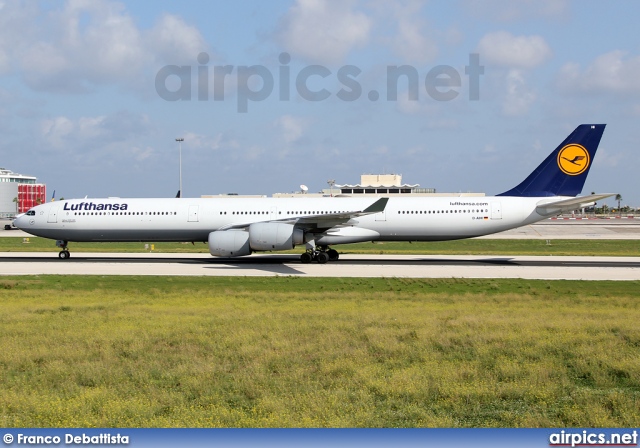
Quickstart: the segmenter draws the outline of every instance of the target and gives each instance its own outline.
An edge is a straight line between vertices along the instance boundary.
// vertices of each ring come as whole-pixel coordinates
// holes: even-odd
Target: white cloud
[[[207,48],[207,44],[197,28],[186,23],[179,17],[165,13],[161,18],[145,37],[147,47],[156,55],[156,59],[163,63],[179,65],[182,64],[195,64],[197,60],[197,56]]]
[[[89,2],[68,1],[62,9],[52,11],[45,15],[42,24],[42,28],[35,40],[26,44],[24,52],[18,56],[25,79],[31,87],[41,90],[80,91],[87,90],[93,84],[101,84],[126,79],[139,73],[145,62],[145,54],[141,39],[140,32],[121,4],[104,1]]]
[[[304,132],[308,126],[308,120],[304,118],[290,115],[285,115],[276,120],[276,125],[281,129],[282,137],[287,144],[293,143],[298,140],[303,136]]]
[[[492,64],[502,68],[494,71],[494,77],[500,77],[500,85],[504,87],[502,98],[502,114],[509,116],[516,116],[523,115],[529,112],[537,97],[534,91],[527,83],[527,72],[542,64],[550,58],[552,53],[544,38],[536,35],[528,36],[515,36],[504,30],[484,35],[478,45],[478,51],[482,60],[488,65]]]
[[[557,82],[560,87],[569,91],[581,91],[615,93],[640,93],[640,83],[638,83],[638,73],[640,73],[640,56],[630,56],[625,51],[616,50],[599,56],[582,71],[579,64],[571,62],[564,65],[560,70]]]
[[[43,120],[40,127],[42,135],[49,144],[54,148],[65,148],[65,142],[69,139],[75,128],[75,124],[67,117],[60,116],[50,119]]]
[[[402,91],[398,93],[398,98],[396,102],[396,109],[400,112],[409,115],[424,115],[430,119],[426,122],[427,129],[442,129],[453,128],[457,126],[457,121],[445,117],[446,112],[451,110],[447,105],[451,103],[447,101],[435,101],[423,92],[420,92],[420,96],[418,100],[411,100],[407,91]]]
[[[372,25],[372,21],[366,14],[354,10],[354,0],[328,2],[321,0],[297,0],[283,18],[277,33],[277,37],[281,45],[294,56],[302,57],[312,62],[329,65],[341,63],[349,52],[368,43]]]
[[[458,26],[454,25],[449,28],[445,31],[443,36],[445,41],[447,45],[453,46],[457,46],[461,44],[464,40],[464,34]]]
[[[122,3],[109,0],[97,0],[93,1],[69,0],[61,6],[54,4],[54,8],[46,11],[34,2],[28,7],[19,2],[4,3],[0,2],[0,73],[15,71],[21,73],[28,85],[35,90],[76,93],[91,90],[97,85],[112,84],[138,87],[144,74],[160,64],[195,63],[199,53],[207,50],[207,44],[197,29],[176,16],[164,14],[151,29],[140,29]]]
[[[636,155],[630,156],[631,155],[620,151],[616,152],[611,152],[608,148],[604,147],[604,148],[599,149],[597,162],[599,166],[606,166],[612,168],[618,167],[623,164],[629,164],[629,160]],[[634,164],[630,164],[633,166]]]
[[[39,126],[40,135],[45,143],[44,148],[65,153],[88,154],[93,152],[97,153],[109,148],[112,144],[126,142],[133,141],[142,136],[146,136],[152,128],[146,115],[132,114],[126,111],[107,115],[80,117],[75,119],[64,116],[59,116],[45,119],[40,121]]]
[[[35,2],[17,2],[11,1],[7,2],[0,0],[0,74],[8,73],[16,68],[13,67],[12,56],[22,51],[24,39],[31,39],[34,30],[33,21],[33,17],[37,15],[37,6]]]
[[[396,109],[403,113],[411,115],[420,113],[424,112],[428,112],[428,106],[418,100],[413,100],[409,98],[409,93],[405,91],[406,92],[398,92],[398,98],[396,104]]]
[[[370,0],[366,5],[372,10],[376,29],[376,40],[389,49],[404,63],[409,64],[424,65],[433,61],[438,55],[437,35],[442,36],[443,32],[431,29],[425,7],[427,0],[406,0],[394,2],[375,0]],[[451,28],[443,33],[448,35],[444,40],[448,45],[457,40],[456,32]]]
[[[528,36],[514,36],[510,33],[505,31],[500,31],[487,34],[479,41],[478,50],[481,58],[489,63],[492,63],[507,67],[530,69],[538,66],[551,57],[552,53],[544,38],[536,35]]]
[[[388,4],[392,9],[392,14],[395,18],[397,26],[397,33],[392,40],[392,45],[395,53],[402,57],[403,61],[419,64],[425,64],[435,59],[438,53],[438,48],[434,41],[427,36],[426,26],[425,22],[421,17],[421,11],[424,2],[415,0],[407,3],[397,3],[393,2]]]
[[[265,149],[262,147],[258,145],[252,145],[248,150],[244,151],[243,155],[243,159],[246,161],[256,161],[261,158],[264,153],[265,155]]]
[[[155,151],[152,147],[148,146],[145,148],[140,148],[135,146],[131,148],[131,152],[136,161],[140,162],[145,160],[154,155]]]
[[[223,137],[222,133],[219,133],[213,137],[208,136],[191,132],[187,132],[183,134],[184,141],[183,144],[183,148],[191,148],[201,150],[201,149],[215,151],[221,148],[223,144]]]
[[[528,88],[522,71],[513,69],[508,72],[505,79],[506,83],[506,95],[503,101],[502,108],[504,114],[510,116],[515,116],[527,114],[530,108],[536,99],[536,95]]]

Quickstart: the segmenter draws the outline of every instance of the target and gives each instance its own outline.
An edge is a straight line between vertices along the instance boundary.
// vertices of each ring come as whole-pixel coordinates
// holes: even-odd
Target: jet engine
[[[223,231],[215,231],[210,233],[208,239],[209,250],[211,255],[222,257],[231,257],[242,256],[251,254],[251,249],[249,245],[249,232],[242,230],[227,230]]]
[[[288,250],[292,249],[297,245],[304,244],[304,232],[300,229],[295,229],[294,225],[285,223],[267,222],[250,224],[248,231],[244,230],[229,230],[215,231],[210,233],[208,238],[209,250],[212,256],[231,257],[250,255],[252,251],[269,251]]]
[[[300,229],[295,229],[293,224],[270,222],[262,222],[260,223],[254,223],[249,226],[249,241],[251,249],[256,251],[287,250],[293,249],[297,245],[304,244],[304,232]]]

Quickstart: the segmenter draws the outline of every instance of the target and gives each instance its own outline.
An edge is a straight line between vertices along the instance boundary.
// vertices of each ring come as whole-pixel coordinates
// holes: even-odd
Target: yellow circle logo
[[[559,168],[566,174],[574,176],[581,174],[589,167],[590,161],[589,153],[583,146],[576,144],[569,144],[561,149],[558,154],[557,161]]]

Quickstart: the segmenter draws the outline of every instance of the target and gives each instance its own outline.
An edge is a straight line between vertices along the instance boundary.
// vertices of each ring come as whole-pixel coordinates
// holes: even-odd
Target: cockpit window
[[[26,212],[26,215],[29,216],[35,216],[35,214],[36,214],[34,210],[28,210],[30,211]]]

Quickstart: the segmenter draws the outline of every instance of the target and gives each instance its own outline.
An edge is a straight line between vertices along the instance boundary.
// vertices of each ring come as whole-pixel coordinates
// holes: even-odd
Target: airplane
[[[470,238],[499,232],[534,223],[552,216],[589,206],[613,194],[596,194],[577,196],[581,192],[606,125],[602,124],[581,124],[522,182],[515,187],[495,196],[475,197],[370,197],[274,198],[122,198],[62,200],[38,205],[15,219],[15,226],[33,235],[57,240],[60,260],[70,258],[68,242],[207,242],[211,256],[232,257],[245,256],[255,252],[290,250],[303,245],[305,250],[300,257],[302,264],[314,261],[322,264],[339,259],[339,253],[332,246],[350,243],[377,241],[437,241]]]

